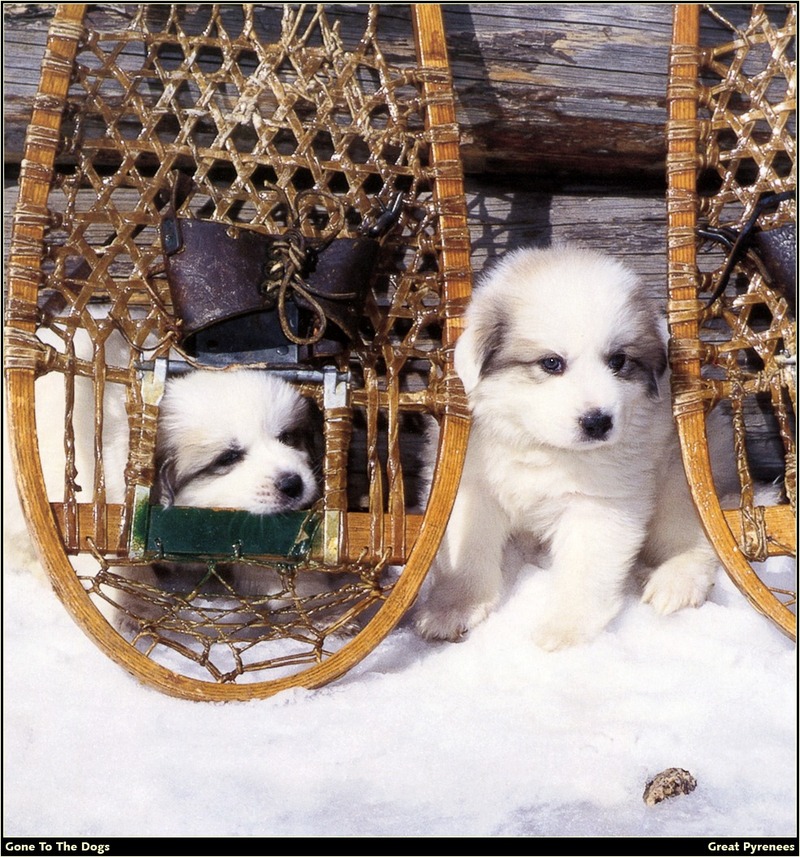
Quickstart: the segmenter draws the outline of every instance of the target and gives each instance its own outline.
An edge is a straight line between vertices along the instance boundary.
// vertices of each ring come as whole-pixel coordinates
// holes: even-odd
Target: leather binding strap
[[[287,236],[271,235],[214,221],[177,217],[171,208],[161,220],[161,237],[174,312],[181,322],[181,346],[191,354],[234,354],[275,349],[284,354],[293,351],[292,346],[314,346],[314,356],[326,356],[341,351],[346,342],[358,339],[358,324],[380,246],[377,240],[367,237],[337,238],[319,248],[310,242],[294,241],[302,255],[292,277],[284,274]],[[286,278],[286,287],[281,294],[281,280]],[[279,268],[276,286],[275,265]]]
[[[291,346],[313,347],[313,356],[327,356],[342,350],[347,341],[357,340],[359,321],[380,245],[371,237],[337,238],[324,244],[301,238],[297,232],[277,236],[219,222],[177,217],[173,206],[168,207],[161,221],[161,238],[174,312],[181,323],[180,345],[190,354],[227,356],[273,351],[277,354],[297,353]]]

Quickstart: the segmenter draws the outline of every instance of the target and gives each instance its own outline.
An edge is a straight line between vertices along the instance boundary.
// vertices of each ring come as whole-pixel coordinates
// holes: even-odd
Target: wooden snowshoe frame
[[[774,582],[758,563],[773,555],[796,555],[796,321],[793,284],[769,275],[764,259],[751,250],[738,262],[722,294],[713,298],[729,252],[724,242],[741,233],[754,214],[762,234],[796,225],[796,90],[796,6],[754,4],[742,21],[727,20],[739,11],[723,4],[718,7],[676,4],[668,97],[669,315],[674,406],[688,478],[704,525],[732,579],[753,605],[793,638],[796,634],[796,587]],[[717,497],[711,471],[705,415],[714,407],[729,408],[733,418],[734,450],[741,489],[737,501]],[[784,499],[760,501],[749,446],[752,441],[752,414],[764,413],[780,439],[784,468],[779,480]],[[711,44],[704,43],[702,22],[712,19],[730,34],[728,41]],[[781,201],[758,212],[757,205],[768,194],[783,194]]]
[[[384,45],[378,6],[296,6],[216,4],[61,4],[52,23],[22,165],[9,268],[5,361],[10,434],[24,512],[55,590],[77,622],[107,654],[143,681],[173,695],[202,701],[259,698],[291,686],[317,687],[347,672],[386,636],[411,604],[437,550],[458,485],[469,425],[466,401],[451,360],[471,286],[470,249],[453,95],[440,8],[434,4],[386,7],[394,39]],[[278,588],[259,601],[224,588],[220,594],[164,591],[130,573],[154,558],[132,535],[154,479],[155,434],[165,365],[192,359],[179,350],[158,232],[159,212],[177,170],[194,183],[179,213],[279,235],[294,224],[313,238],[316,220],[291,221],[303,198],[335,199],[345,215],[341,237],[356,235],[361,225],[403,195],[399,224],[385,237],[368,298],[362,337],[332,362],[293,376],[297,388],[318,404],[325,418],[324,493],[299,556],[243,558],[278,575]],[[408,423],[423,417],[439,423],[438,449],[429,496],[415,515],[408,485]],[[63,393],[63,466],[57,490],[46,484],[41,449],[40,383],[50,379]],[[109,457],[109,396],[127,412],[127,454],[115,473]],[[304,573],[321,571],[342,582],[318,599],[299,594],[294,584]],[[89,391],[88,438],[77,429],[79,393]],[[206,577],[217,577],[217,557],[202,556]],[[82,470],[76,448],[88,445],[93,464]],[[113,478],[122,480],[122,497],[110,499]]]

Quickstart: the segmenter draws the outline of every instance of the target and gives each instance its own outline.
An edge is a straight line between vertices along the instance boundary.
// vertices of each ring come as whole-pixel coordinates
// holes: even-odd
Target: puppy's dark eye
[[[302,448],[304,444],[304,433],[298,429],[283,431],[278,437],[279,442],[285,445],[295,448]]]
[[[555,355],[550,355],[543,358],[538,363],[547,374],[557,375],[563,374],[566,368],[566,363],[563,358]]]
[[[614,372],[620,372],[627,362],[627,357],[624,352],[618,352],[611,355],[608,359],[608,367]]]
[[[243,460],[245,456],[244,451],[236,447],[232,447],[221,454],[213,461],[211,467],[215,469],[222,469],[233,466]]]

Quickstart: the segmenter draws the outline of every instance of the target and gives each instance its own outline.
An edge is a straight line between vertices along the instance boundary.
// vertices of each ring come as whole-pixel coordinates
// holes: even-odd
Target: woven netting
[[[441,190],[451,178],[460,182],[460,164],[431,157],[435,145],[458,143],[457,127],[431,121],[431,111],[452,97],[447,68],[423,68],[416,62],[408,8],[391,7],[391,57],[380,44],[378,8],[358,3],[340,7],[214,4],[92,5],[82,21],[55,20],[43,72],[62,75],[68,62],[53,47],[52,38],[78,41],[66,98],[43,92],[37,100],[38,115],[63,116],[57,135],[42,125],[31,128],[28,145],[57,148],[54,173],[27,159],[21,177],[50,180],[48,201],[22,200],[15,217],[15,278],[36,288],[34,302],[16,296],[9,302],[7,366],[36,369],[38,400],[62,402],[38,417],[37,434],[51,438],[64,466],[48,487],[61,538],[89,598],[139,651],[177,672],[215,682],[255,681],[318,663],[342,645],[390,595],[397,576],[389,567],[405,562],[420,522],[407,510],[425,504],[420,420],[467,416],[451,365],[453,335],[442,333],[463,305],[469,267],[445,270],[444,254],[468,249],[468,235],[458,224],[464,201]],[[383,241],[357,340],[334,359],[336,370],[348,378],[348,396],[334,407],[324,399],[323,383],[309,376],[296,381],[300,392],[314,401],[325,416],[324,497],[311,513],[328,523],[333,512],[359,524],[360,537],[334,517],[339,540],[320,554],[283,562],[236,557],[239,564],[264,573],[260,591],[243,595],[232,586],[227,564],[204,556],[183,567],[180,587],[148,574],[148,558],[135,558],[128,547],[137,494],[152,485],[158,405],[148,394],[148,370],[161,358],[193,362],[180,348],[158,231],[159,217],[178,172],[193,181],[177,213],[278,235],[296,226],[310,239],[334,228],[338,237],[356,237],[366,222],[403,195],[399,221]],[[303,586],[309,575],[326,585]]]
[[[734,430],[734,450],[740,485],[739,500],[721,499],[724,507],[737,513],[728,517],[740,549],[751,562],[760,561],[773,554],[792,554],[796,548],[788,535],[795,527],[771,525],[788,522],[785,505],[796,514],[796,324],[794,284],[770,272],[753,244],[731,271],[726,271],[731,244],[753,218],[762,233],[796,224],[796,105],[796,6],[755,4],[751,7],[702,7],[698,43],[674,44],[672,56],[670,146],[670,313],[675,411],[681,427],[683,418],[719,405],[731,413]],[[778,440],[769,451],[783,464],[779,472],[758,473],[753,452],[768,433]],[[765,500],[756,487],[760,476],[778,481],[783,498]],[[795,591],[780,585],[768,585],[773,598],[794,610]],[[684,453],[690,464],[701,459],[687,432],[683,437]],[[771,194],[782,194],[780,201],[759,207]],[[723,292],[717,295],[723,273],[730,274]]]

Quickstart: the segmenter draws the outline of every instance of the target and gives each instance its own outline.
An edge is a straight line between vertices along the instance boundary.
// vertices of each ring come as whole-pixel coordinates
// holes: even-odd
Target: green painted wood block
[[[146,507],[146,513],[136,516],[134,542],[144,547],[145,556],[164,557],[172,560],[210,558],[233,560],[245,558],[270,558],[293,562],[307,559],[321,537],[321,514],[305,511],[271,515],[258,515],[236,510],[214,510],[183,507],[165,507],[153,505]]]

